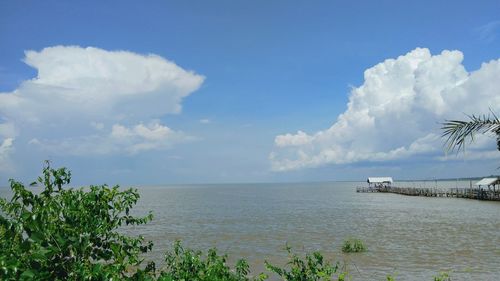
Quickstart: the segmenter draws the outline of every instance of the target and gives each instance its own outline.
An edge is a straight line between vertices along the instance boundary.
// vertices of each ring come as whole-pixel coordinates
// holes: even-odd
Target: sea
[[[219,253],[227,254],[229,263],[233,264],[238,258],[245,258],[251,266],[251,274],[270,273],[265,269],[264,260],[276,265],[285,266],[287,261],[286,244],[300,255],[318,250],[330,261],[348,269],[353,280],[385,280],[388,274],[395,276],[397,280],[432,280],[439,272],[448,272],[452,280],[500,280],[500,202],[480,201],[467,199],[416,197],[382,193],[356,193],[356,186],[366,186],[366,182],[315,182],[305,183],[213,184],[149,186],[137,187],[141,197],[133,213],[137,215],[144,215],[151,211],[155,218],[147,225],[122,229],[129,235],[141,235],[154,242],[154,250],[148,257],[161,265],[165,251],[171,250],[174,241],[181,240],[185,247],[201,250],[217,247]],[[432,181],[428,182],[395,182],[394,186],[443,188],[470,187],[470,181]],[[349,238],[361,239],[367,247],[367,252],[346,254],[341,251],[343,242]]]

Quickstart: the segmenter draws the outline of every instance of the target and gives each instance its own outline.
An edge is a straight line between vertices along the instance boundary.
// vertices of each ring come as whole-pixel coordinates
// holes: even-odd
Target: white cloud
[[[92,47],[84,48],[76,46],[56,46],[37,51],[27,51],[24,61],[39,71],[35,78],[25,81],[14,91],[7,93],[0,93],[0,136],[16,139],[16,144],[36,145],[41,149],[57,150],[62,154],[111,153],[127,151],[133,153],[149,150],[166,148],[174,143],[188,139],[183,133],[175,131],[160,123],[157,119],[166,114],[176,114],[182,110],[182,99],[197,90],[204,81],[204,77],[182,68],[170,61],[157,55],[142,55],[126,51],[108,51]],[[126,134],[123,140],[117,137],[120,132]]]
[[[500,113],[500,60],[494,60],[483,64],[479,70],[469,73],[462,64],[463,54],[458,51],[444,51],[440,54],[432,56],[428,49],[418,48],[396,59],[388,59],[365,71],[363,85],[352,89],[346,111],[340,115],[330,128],[309,135],[299,130],[296,134],[277,135],[275,139],[275,149],[270,155],[273,170],[283,171],[330,164],[340,164],[364,161],[384,161],[407,158],[416,155],[427,155],[436,159],[442,152],[442,141],[438,124],[446,119],[464,119],[463,113],[487,113],[489,108]],[[494,142],[485,142],[483,147],[476,150],[477,153],[486,153],[480,150]]]
[[[280,147],[293,146],[298,146],[305,145],[309,143],[314,139],[310,136],[303,132],[299,130],[296,135],[288,134],[284,135],[280,135],[276,137],[275,142],[276,146]]]
[[[135,154],[146,151],[163,149],[168,148],[177,143],[189,141],[193,139],[193,137],[188,136],[181,132],[173,130],[160,124],[158,120],[152,120],[149,124],[145,125],[141,123],[130,127],[119,124],[114,124],[108,134],[90,135],[81,137],[69,138],[54,141],[49,139],[42,140],[35,138],[29,141],[29,144],[37,146],[53,154],[59,154],[75,155],[79,156],[84,155],[92,155],[122,153]]]
[[[138,124],[131,128],[126,127],[118,124],[113,125],[110,137],[114,139],[113,143],[118,143],[122,142],[128,144],[126,145],[128,153],[137,153],[143,151],[159,149],[168,147],[175,143],[185,141],[191,139],[191,137],[186,136],[181,132],[174,131],[167,127],[162,125],[157,122],[152,122],[148,125]]]
[[[13,139],[11,138],[5,138],[0,145],[0,171],[9,171],[13,170],[13,168],[11,162],[10,155],[13,150]]]
[[[13,171],[13,167],[11,159],[11,155],[14,150],[13,144],[14,140],[18,133],[16,129],[12,123],[0,123],[0,172],[4,172]]]
[[[202,124],[210,124],[211,122],[211,120],[209,119],[201,119],[198,121]]]

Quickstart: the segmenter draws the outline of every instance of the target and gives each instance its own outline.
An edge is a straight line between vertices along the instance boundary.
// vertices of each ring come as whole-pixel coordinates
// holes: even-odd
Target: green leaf
[[[21,279],[26,280],[31,280],[35,277],[35,273],[34,272],[30,270],[27,270],[23,272],[20,276]]]
[[[42,243],[40,242],[44,241],[44,237],[43,233],[36,231],[31,233],[30,238],[34,241],[38,243]]]

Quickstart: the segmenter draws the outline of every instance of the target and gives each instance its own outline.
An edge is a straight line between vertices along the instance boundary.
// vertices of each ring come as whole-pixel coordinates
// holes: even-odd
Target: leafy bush
[[[146,223],[153,218],[151,214],[142,218],[132,217],[129,212],[139,199],[138,190],[130,189],[121,192],[117,186],[111,188],[105,185],[93,186],[87,191],[80,189],[64,189],[63,186],[70,183],[71,173],[64,168],[52,169],[47,161],[42,176],[32,185],[39,184],[45,187],[38,195],[29,190],[20,182],[9,180],[13,195],[10,201],[0,198],[0,274],[0,280],[38,279],[45,280],[85,280],[120,279],[148,274],[155,266],[150,265],[144,270],[139,270],[142,260],[139,255],[152,249],[152,243],[145,243],[144,237],[131,237],[120,234],[117,230],[122,225],[138,225]],[[131,270],[136,272],[131,275]]]
[[[227,255],[218,255],[216,249],[210,249],[205,259],[201,251],[195,251],[188,249],[184,249],[180,241],[175,241],[173,252],[167,252],[165,256],[166,268],[161,272],[158,280],[165,281],[183,280],[198,281],[210,281],[214,280],[227,281],[250,281],[249,272],[249,264],[243,259],[238,260],[234,270],[229,267],[226,263],[227,259]],[[254,280],[263,280],[268,279],[266,275],[262,274]]]
[[[435,275],[433,281],[450,281],[451,279],[451,278],[448,272],[440,272],[436,277]]]
[[[365,252],[367,249],[363,242],[362,241],[358,239],[351,238],[346,240],[345,240],[342,247],[342,252],[347,253],[352,253]]]
[[[279,275],[283,280],[290,281],[320,281],[332,280],[334,274],[339,271],[339,264],[332,265],[328,262],[325,262],[323,257],[320,252],[315,252],[311,255],[307,254],[304,261],[296,254],[292,253],[291,249],[287,244],[286,249],[289,255],[289,260],[287,264],[290,268],[289,270],[275,266],[266,261],[265,264],[267,269]],[[346,279],[347,273],[343,272],[338,275],[337,280],[341,281]]]

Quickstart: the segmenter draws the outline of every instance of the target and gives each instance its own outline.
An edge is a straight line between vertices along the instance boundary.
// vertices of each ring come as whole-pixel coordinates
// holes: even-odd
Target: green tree
[[[47,161],[42,176],[31,185],[43,185],[43,190],[37,194],[31,191],[18,181],[9,180],[13,195],[10,201],[0,197],[0,280],[102,280],[121,279],[146,276],[155,269],[153,263],[140,270],[142,261],[140,255],[152,249],[152,242],[146,243],[143,237],[127,237],[116,230],[123,225],[137,225],[144,224],[152,219],[152,214],[141,218],[130,215],[130,210],[140,197],[136,189],[120,190],[117,185],[111,188],[105,185],[97,186],[90,186],[88,190],[63,187],[71,182],[71,173],[64,168],[52,169]]]
[[[443,124],[442,122],[443,137],[446,137],[446,145],[448,150],[451,151],[455,150],[459,151],[464,149],[467,142],[469,139],[469,143],[474,141],[475,135],[477,133],[492,133],[496,135],[497,148],[500,152],[500,120],[492,111],[490,115],[478,115],[480,116],[472,115],[468,116],[469,120],[464,121],[462,120],[446,120]]]

